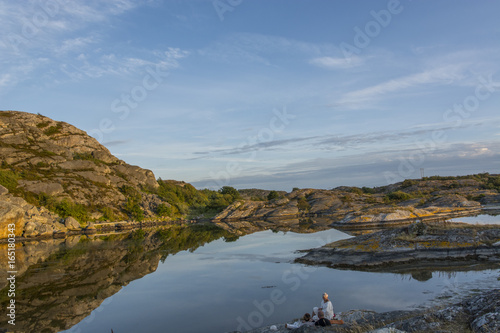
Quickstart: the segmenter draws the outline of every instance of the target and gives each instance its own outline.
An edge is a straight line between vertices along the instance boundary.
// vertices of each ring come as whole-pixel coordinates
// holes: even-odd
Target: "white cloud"
[[[121,56],[113,53],[95,56],[91,54],[81,54],[76,58],[61,64],[58,68],[72,80],[81,80],[87,78],[97,78],[108,75],[113,75],[124,76],[133,74],[144,71],[149,67],[153,69],[159,68],[163,71],[167,71],[179,67],[179,60],[189,55],[189,52],[174,48],[170,48],[165,51],[157,51],[143,52],[143,58]]]
[[[437,84],[448,85],[456,82],[464,77],[464,68],[460,65],[449,65],[444,67],[435,68],[418,73],[394,79],[369,87],[353,91],[346,94],[337,102],[340,104],[346,104],[354,107],[374,101],[391,93],[395,93],[399,91],[426,85],[431,84]]]
[[[260,63],[267,65],[275,64],[272,59],[284,57],[288,59],[295,57],[301,57],[305,56],[308,58],[318,56],[324,54],[331,54],[340,53],[339,49],[335,46],[330,44],[318,44],[306,42],[300,40],[278,36],[248,33],[235,33],[226,37],[199,51],[202,56],[206,56],[214,60],[230,63],[239,63],[243,62]]]
[[[97,43],[98,41],[96,38],[88,36],[89,37],[80,37],[69,39],[64,40],[58,48],[56,48],[55,52],[61,55],[68,53],[74,52],[78,52],[87,47],[91,44]]]
[[[0,87],[6,86],[11,82],[12,78],[13,77],[9,74],[2,74],[0,77]]]
[[[320,57],[314,58],[309,61],[310,64],[324,68],[333,70],[338,69],[343,69],[355,67],[362,65],[364,62],[360,57],[354,56],[348,59],[342,57],[338,58],[325,56],[327,57]]]

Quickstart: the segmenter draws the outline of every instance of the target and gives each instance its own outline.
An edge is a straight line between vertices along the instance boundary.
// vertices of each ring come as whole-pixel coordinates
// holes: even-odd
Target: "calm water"
[[[166,259],[155,272],[135,281],[107,300],[88,317],[67,332],[108,332],[112,327],[115,332],[164,332],[168,326],[168,332],[223,332],[285,322],[310,311],[313,306],[319,305],[323,291],[330,293],[336,311],[345,311],[351,309],[368,309],[383,311],[411,308],[439,296],[447,298],[459,293],[461,288],[481,288],[497,282],[498,270],[487,270],[478,272],[436,273],[429,280],[422,282],[414,279],[409,275],[382,273],[371,273],[309,267],[291,263],[296,256],[295,250],[315,247],[330,241],[350,237],[336,229],[312,234],[302,234],[264,231],[242,237],[231,244],[219,239],[192,252],[183,251]]]
[[[268,230],[258,232],[235,239],[222,234],[211,238],[205,233],[184,233],[180,231],[174,235],[178,243],[167,248],[149,238],[133,242],[113,239],[105,241],[80,241],[76,243],[39,243],[45,252],[50,245],[58,249],[56,254],[47,255],[20,274],[17,299],[19,324],[24,321],[29,330],[39,332],[116,332],[225,332],[290,321],[318,306],[324,291],[330,294],[336,312],[352,309],[366,309],[381,311],[412,308],[439,300],[452,300],[466,292],[494,286],[500,287],[498,267],[474,271],[446,272],[417,272],[402,274],[361,272],[308,266],[293,263],[293,259],[300,255],[297,250],[315,247],[350,236],[334,229],[313,233],[275,232]],[[25,250],[26,261],[34,261],[36,250]],[[0,327],[5,327],[5,323],[0,322]]]
[[[480,215],[468,217],[455,218],[450,220],[450,221],[455,222],[461,222],[473,224],[491,224],[500,225],[500,215],[496,215],[480,214]]]

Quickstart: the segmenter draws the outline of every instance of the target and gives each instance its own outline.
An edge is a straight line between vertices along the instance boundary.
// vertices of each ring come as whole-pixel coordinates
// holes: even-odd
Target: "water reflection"
[[[217,239],[223,238],[227,241],[235,241],[235,236],[225,230],[215,227],[192,226],[188,227],[176,226],[152,231],[139,230],[128,234],[116,234],[105,236],[95,235],[92,239],[85,236],[75,236],[64,240],[58,239],[50,239],[33,242],[17,244],[16,251],[16,332],[57,332],[71,327],[86,317],[107,298],[115,294],[124,286],[156,270],[160,261],[164,261],[170,255],[186,250],[193,251],[200,246]],[[5,309],[9,301],[7,297],[6,262],[7,245],[3,243],[0,247],[1,258],[1,307]],[[2,316],[0,320],[0,328],[9,328],[6,317]]]
[[[298,307],[304,305],[304,311],[309,311],[325,287],[331,290],[342,310],[369,306],[378,311],[408,306],[430,297],[423,294],[424,290],[440,288],[434,272],[410,267],[395,274],[385,274],[343,271],[320,267],[310,271],[303,270],[304,266],[291,263],[298,255],[295,251],[319,246],[349,236],[339,231],[329,229],[326,221],[315,219],[275,221],[233,222],[216,226],[173,227],[119,234],[85,236],[17,244],[16,332],[55,332],[72,328],[71,332],[109,331],[113,327],[115,332],[162,332],[167,324],[172,331],[193,332],[222,332],[236,329],[238,317],[246,318],[247,314],[255,310],[253,300],[263,302],[273,290],[279,289],[286,293],[287,301],[264,322],[285,322],[297,315]],[[4,310],[7,304],[5,270],[1,279],[1,305]],[[193,306],[198,320],[188,328],[181,325],[192,316]],[[10,328],[4,315],[0,320],[0,328]],[[2,270],[6,267],[6,257],[0,257]],[[222,312],[227,316],[227,322],[217,319]],[[5,245],[0,245],[1,255],[7,253]],[[467,275],[459,275],[460,282],[468,279]],[[410,288],[414,294],[408,298]]]

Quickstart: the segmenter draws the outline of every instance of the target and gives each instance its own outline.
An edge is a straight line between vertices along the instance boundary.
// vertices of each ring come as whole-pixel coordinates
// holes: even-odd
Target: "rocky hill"
[[[157,181],[152,171],[128,164],[112,155],[104,146],[81,130],[67,123],[55,121],[44,116],[21,112],[8,111],[0,113],[0,154],[3,176],[17,179],[17,187],[12,186],[8,189],[15,194],[19,194],[34,202],[41,193],[59,200],[67,199],[77,204],[88,205],[91,201],[95,207],[93,214],[99,215],[105,214],[99,209],[110,206],[114,213],[121,213],[116,207],[126,199],[120,188],[129,187],[138,190],[158,187]],[[154,202],[155,198],[146,196],[145,200]],[[144,206],[147,215],[152,207]]]
[[[203,190],[199,191],[189,184],[179,181],[156,179],[152,171],[128,164],[112,155],[109,150],[85,132],[67,123],[53,120],[42,115],[15,111],[0,111],[0,239],[6,238],[9,232],[7,225],[14,224],[16,236],[32,237],[37,236],[50,236],[93,227],[93,222],[119,221],[168,220],[198,217],[212,217],[233,202],[239,195],[235,189],[226,187],[218,191]]]

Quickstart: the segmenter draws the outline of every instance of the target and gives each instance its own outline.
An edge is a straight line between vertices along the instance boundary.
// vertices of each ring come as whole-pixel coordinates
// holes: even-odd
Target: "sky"
[[[199,188],[217,189],[223,186],[285,190],[295,187],[328,189],[340,186],[382,186],[406,179],[437,175],[463,175],[484,172],[500,174],[500,1],[444,1],[388,0],[345,1],[323,0],[310,1],[288,0],[46,0],[20,1],[0,0],[0,110],[15,110],[41,114],[76,126],[94,137],[121,160],[153,171],[157,177],[187,181]]]

